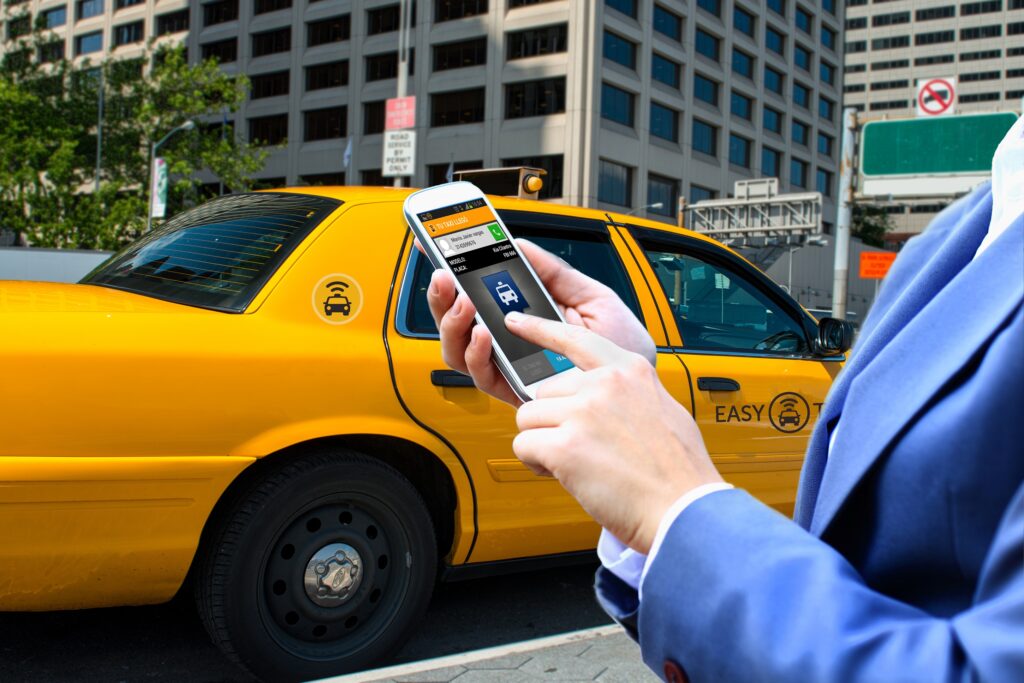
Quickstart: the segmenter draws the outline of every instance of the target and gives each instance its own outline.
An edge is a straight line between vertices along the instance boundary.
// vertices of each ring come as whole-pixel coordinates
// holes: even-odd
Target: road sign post
[[[385,131],[384,136],[382,175],[386,177],[393,177],[397,178],[413,175],[415,166],[415,155],[416,135],[415,131],[407,130],[396,130],[394,131]]]

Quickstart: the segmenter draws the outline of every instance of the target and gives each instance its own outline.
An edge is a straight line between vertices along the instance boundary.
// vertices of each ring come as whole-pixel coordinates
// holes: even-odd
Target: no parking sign
[[[953,114],[956,100],[956,78],[952,77],[941,78],[922,79],[918,81],[917,90],[917,116],[937,116]]]

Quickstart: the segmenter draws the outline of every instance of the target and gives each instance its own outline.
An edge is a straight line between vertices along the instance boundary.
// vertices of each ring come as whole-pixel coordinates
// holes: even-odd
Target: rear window
[[[251,193],[220,197],[176,216],[164,225],[133,243],[87,275],[81,282],[119,289],[177,303],[229,312],[242,312],[293,249],[342,202],[322,197],[290,193]]]

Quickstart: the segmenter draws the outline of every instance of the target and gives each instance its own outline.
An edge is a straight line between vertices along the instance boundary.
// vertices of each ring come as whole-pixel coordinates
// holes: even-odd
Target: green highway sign
[[[871,176],[896,175],[970,174],[986,174],[990,171],[992,158],[999,143],[1016,120],[1017,114],[1010,112],[875,121],[865,123],[861,131],[860,170],[862,175]]]

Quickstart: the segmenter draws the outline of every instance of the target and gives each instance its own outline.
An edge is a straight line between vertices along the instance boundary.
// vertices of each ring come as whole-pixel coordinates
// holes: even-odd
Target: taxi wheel
[[[212,639],[226,654],[262,680],[307,680],[367,668],[402,645],[417,625],[428,604],[437,574],[437,551],[430,514],[419,493],[405,477],[384,463],[350,452],[335,452],[296,459],[263,477],[254,488],[234,503],[218,530],[197,574],[196,595],[199,613]]]

